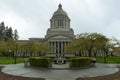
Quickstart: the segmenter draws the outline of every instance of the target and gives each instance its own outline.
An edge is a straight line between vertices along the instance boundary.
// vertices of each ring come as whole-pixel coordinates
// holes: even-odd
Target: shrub
[[[90,66],[91,62],[90,58],[86,57],[73,57],[75,58],[70,58],[70,65],[69,63],[70,67],[71,68],[79,68],[86,67]]]
[[[30,66],[42,67],[47,68],[51,67],[52,65],[52,59],[47,57],[31,57],[30,59],[29,57]]]

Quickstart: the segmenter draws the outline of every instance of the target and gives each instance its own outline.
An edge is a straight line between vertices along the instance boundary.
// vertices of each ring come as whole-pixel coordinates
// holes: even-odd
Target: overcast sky
[[[101,33],[105,35],[110,38],[113,36],[119,39],[120,39],[120,0],[60,0],[62,1],[58,0],[0,0],[0,22],[4,21],[6,25],[7,26],[11,26],[14,28],[12,29],[17,29],[19,34],[19,39],[27,39],[32,37],[39,38],[44,37],[46,34],[47,29],[50,27],[50,21],[49,21],[53,14],[58,8],[58,4],[61,2],[62,5],[64,10],[66,11],[71,20],[71,28],[73,28],[75,35],[78,34],[85,32],[94,32]]]

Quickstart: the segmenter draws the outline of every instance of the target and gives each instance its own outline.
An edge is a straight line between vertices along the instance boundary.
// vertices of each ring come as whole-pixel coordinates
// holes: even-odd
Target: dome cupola
[[[51,28],[69,28],[70,26],[70,20],[66,12],[62,9],[62,5],[60,4],[59,3],[58,8],[54,13],[51,19],[50,20]]]
[[[67,17],[68,19],[68,16],[66,12],[62,9],[62,5],[60,3],[58,6],[58,10],[54,12],[53,16],[52,17],[52,18],[57,17]]]
[[[70,21],[71,21],[66,12],[67,11],[64,11],[61,4],[60,5],[59,3],[58,8],[53,14],[51,19],[50,20],[50,27],[47,31],[46,39],[57,36],[59,37],[60,36],[64,36],[64,38],[67,37],[71,39],[75,38],[74,37],[74,32],[72,28],[70,28]]]

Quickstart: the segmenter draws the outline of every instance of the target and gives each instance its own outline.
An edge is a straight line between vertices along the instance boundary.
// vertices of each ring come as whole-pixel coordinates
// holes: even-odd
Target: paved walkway
[[[1,71],[7,74],[20,76],[27,77],[32,77],[41,78],[45,78],[47,80],[74,80],[79,77],[79,78],[82,77],[80,78],[89,77],[93,77],[106,75],[115,73],[116,72],[120,69],[116,68],[116,65],[110,64],[106,64],[98,63],[97,62],[96,67],[89,68],[87,69],[71,70],[57,70],[45,69],[37,68],[29,67],[25,68],[23,63],[21,64],[17,64],[5,65],[5,68]],[[62,65],[62,68],[68,66],[66,65]],[[59,65],[53,65],[56,67]],[[59,67],[61,66],[60,64]]]

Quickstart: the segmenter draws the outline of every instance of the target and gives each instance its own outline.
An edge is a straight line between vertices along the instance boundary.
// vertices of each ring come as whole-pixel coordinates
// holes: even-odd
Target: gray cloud
[[[76,35],[77,34],[84,32],[95,32],[102,33],[109,37],[114,36],[120,39],[119,35],[120,17],[120,9],[119,11],[120,5],[119,6],[120,0],[70,0],[63,0],[62,2],[63,8],[68,14],[71,20],[71,26],[74,30]],[[46,30],[50,27],[49,22],[50,18],[51,18],[53,13],[57,10],[57,5],[58,7],[59,1],[57,0],[17,0],[0,0],[0,21],[5,21],[6,24],[13,27],[18,29],[20,37],[20,39],[26,39],[32,37],[44,37],[45,33],[46,35]]]

